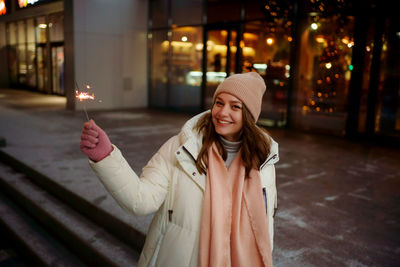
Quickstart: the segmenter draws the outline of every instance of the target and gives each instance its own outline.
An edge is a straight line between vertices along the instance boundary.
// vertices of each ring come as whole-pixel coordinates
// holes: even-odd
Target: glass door
[[[7,35],[8,43],[7,55],[8,63],[8,69],[10,81],[11,85],[16,85],[18,81],[18,68],[17,47],[17,30],[16,23],[14,22],[10,22],[12,23],[7,24],[7,29],[8,37]]]
[[[379,71],[375,72],[379,74],[375,91],[376,98],[370,93],[371,100],[368,108],[371,109],[370,116],[367,117],[367,130],[369,134],[373,133],[379,136],[400,137],[400,67],[399,63],[400,59],[400,34],[398,30],[398,25],[394,19],[387,19],[384,22],[383,28],[384,30],[383,35],[381,38],[382,43],[381,45],[380,58],[376,59],[380,61]],[[374,75],[371,70],[371,76]]]
[[[64,49],[63,45],[52,45],[51,51],[52,57],[52,90],[54,94],[65,95],[64,86]]]
[[[205,41],[206,47],[205,68],[206,72],[206,76],[204,98],[204,103],[206,110],[212,106],[213,94],[218,86],[226,77],[235,73],[237,69],[238,62],[237,47],[237,42],[238,30],[235,28],[226,28],[224,29],[210,29],[206,30],[206,35],[207,37]]]
[[[38,44],[37,47],[37,58],[38,82],[37,86],[39,91],[43,92],[47,92],[49,87],[48,82],[48,74],[47,53],[46,44]]]
[[[282,19],[273,22],[259,21],[254,21],[246,22],[244,27],[242,51],[243,65],[242,72],[258,72],[264,80],[266,84],[267,89],[263,97],[261,114],[258,123],[264,126],[273,127],[283,127],[287,125],[288,94],[290,71],[291,39],[292,40],[290,28],[285,27],[285,22],[290,21]]]

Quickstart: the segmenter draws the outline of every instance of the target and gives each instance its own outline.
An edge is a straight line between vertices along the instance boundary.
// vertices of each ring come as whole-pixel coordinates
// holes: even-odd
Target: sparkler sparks
[[[90,95],[89,93],[85,92],[79,92],[77,89],[76,92],[76,98],[78,98],[81,102],[88,99],[94,100],[95,97],[94,94]]]
[[[86,115],[86,117],[88,121],[90,120],[88,114],[86,110],[85,100],[94,100],[95,98],[95,97],[94,93],[90,94],[88,92],[84,92],[80,91],[78,86],[76,82],[75,81],[76,88],[79,90],[76,90],[76,97],[81,103],[83,100],[83,105],[84,111]],[[90,90],[92,88],[88,85],[86,85],[86,89]]]

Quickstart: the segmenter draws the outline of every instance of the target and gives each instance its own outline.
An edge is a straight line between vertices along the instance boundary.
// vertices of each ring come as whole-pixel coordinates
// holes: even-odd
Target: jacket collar
[[[270,153],[268,157],[260,167],[260,170],[266,166],[267,165],[271,165],[277,163],[279,160],[279,150],[278,143],[274,140],[269,135],[265,134],[266,138],[270,138],[271,142]]]
[[[196,160],[202,146],[202,141],[203,137],[201,132],[200,134],[195,128],[195,126],[201,117],[206,114],[210,112],[210,110],[201,113],[188,120],[182,128],[181,135],[180,133],[181,143],[182,143],[184,148],[189,152],[192,157]]]
[[[205,114],[210,111],[206,111],[197,115],[186,122],[181,131],[179,135],[180,144],[183,144],[177,149],[176,156],[178,161],[183,169],[192,180],[200,187],[203,192],[205,191],[206,178],[205,174],[200,175],[197,170],[195,162],[196,162],[199,153],[202,146],[202,134],[195,129],[194,128],[201,116]]]

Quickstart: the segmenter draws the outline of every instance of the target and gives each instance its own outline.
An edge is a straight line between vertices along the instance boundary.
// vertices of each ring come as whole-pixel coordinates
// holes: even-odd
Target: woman
[[[92,121],[85,123],[81,139],[81,149],[89,158],[90,165],[109,192],[125,210],[136,215],[156,213],[150,226],[139,262],[140,266],[272,266],[273,226],[273,215],[276,204],[275,170],[274,165],[278,160],[278,144],[256,125],[261,109],[262,97],[266,88],[264,81],[260,75],[254,72],[232,75],[219,85],[214,95],[214,103],[211,110],[200,114],[186,122],[180,133],[167,141],[152,158],[144,168],[140,178],[134,172],[123,157],[119,149],[111,144],[106,134]]]

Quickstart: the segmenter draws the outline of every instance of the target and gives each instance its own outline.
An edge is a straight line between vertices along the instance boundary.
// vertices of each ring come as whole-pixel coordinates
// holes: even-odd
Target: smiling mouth
[[[218,120],[216,121],[220,124],[232,124],[233,122],[226,121],[222,120]]]

